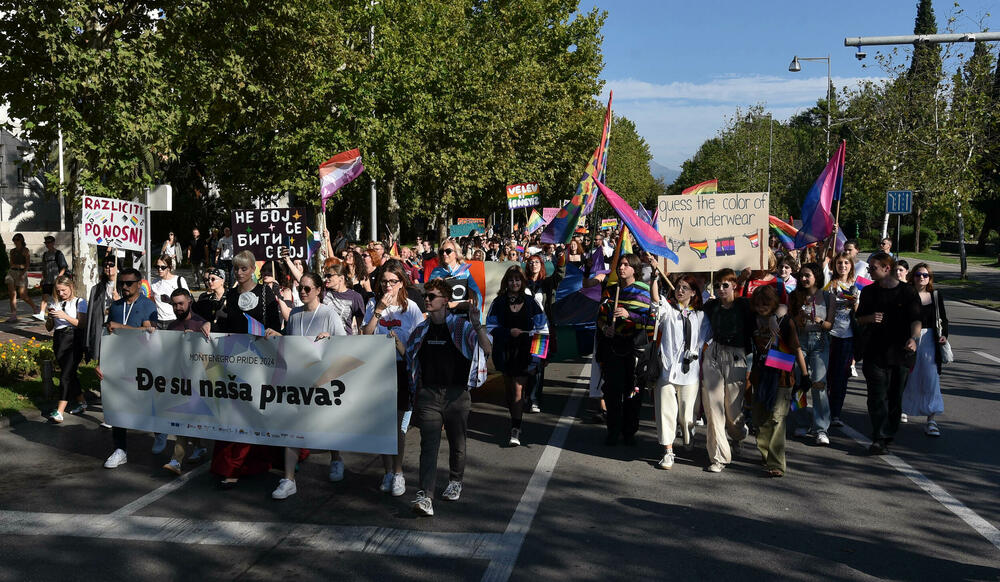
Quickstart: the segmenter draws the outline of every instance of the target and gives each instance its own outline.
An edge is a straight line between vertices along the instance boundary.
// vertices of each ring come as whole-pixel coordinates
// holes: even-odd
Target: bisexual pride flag
[[[873,280],[862,277],[856,277],[855,285],[859,291],[865,287],[873,282]]]
[[[624,222],[640,248],[651,254],[668,258],[676,264],[679,260],[677,256],[667,245],[663,237],[654,227],[640,219],[633,209],[616,193],[599,181],[597,185],[606,200]]]
[[[787,372],[791,372],[795,363],[795,356],[781,351],[780,350],[770,349],[767,354],[765,362],[765,366],[781,370]]]
[[[319,166],[319,172],[321,183],[321,203],[322,211],[326,212],[326,201],[336,192],[359,176],[364,170],[359,150],[355,148],[335,155]]]
[[[842,192],[843,175],[846,153],[846,141],[842,141],[837,150],[806,196],[802,208],[802,225],[795,237],[794,248],[802,248],[825,239],[832,233],[833,219],[831,215],[831,207],[833,200],[839,200]]]

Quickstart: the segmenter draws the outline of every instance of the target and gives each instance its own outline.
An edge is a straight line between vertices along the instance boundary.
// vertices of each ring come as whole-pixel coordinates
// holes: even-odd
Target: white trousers
[[[688,446],[691,441],[691,433],[695,423],[694,414],[699,398],[699,384],[677,385],[668,382],[657,386],[654,390],[654,413],[659,443],[663,446],[671,445],[675,440],[678,422],[681,426],[683,443]]]

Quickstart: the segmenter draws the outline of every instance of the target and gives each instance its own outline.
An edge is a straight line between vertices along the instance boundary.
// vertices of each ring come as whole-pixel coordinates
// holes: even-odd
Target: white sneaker
[[[717,473],[721,473],[724,467],[723,463],[711,463],[707,468],[708,472]]]
[[[167,442],[167,434],[163,433],[154,433],[154,442],[151,451],[153,455],[162,453],[166,446]]]
[[[830,441],[828,436],[826,432],[818,432],[816,439],[816,445],[829,445]]]
[[[272,493],[272,498],[278,500],[285,499],[292,495],[296,494],[297,490],[295,481],[284,478],[283,477],[279,482],[278,486]]]
[[[101,421],[100,426],[102,429],[111,429],[113,428],[112,425],[106,422],[102,422]]]
[[[857,377],[858,373],[856,367],[854,363],[852,363],[850,369],[850,376],[853,377]]]
[[[338,482],[344,480],[345,466],[342,460],[335,460],[331,462],[329,470],[329,480],[332,482]]]
[[[908,423],[908,417],[904,412],[900,417],[900,422],[903,423]]]
[[[64,420],[64,415],[57,410],[53,411],[49,414],[49,419],[54,423],[62,423]]]
[[[177,475],[181,475],[182,472],[181,465],[177,460],[171,459],[168,463],[163,466],[163,469],[171,472]]]
[[[431,498],[427,497],[424,491],[418,491],[416,498],[412,506],[413,511],[419,515],[428,516],[433,516],[434,514]]]
[[[382,482],[379,488],[383,493],[388,493],[392,491],[393,479],[393,473],[386,473],[383,478]]]
[[[108,458],[104,464],[104,468],[112,469],[127,463],[127,456],[125,451],[121,449],[116,449]]]
[[[658,465],[661,469],[670,470],[674,464],[675,456],[673,452],[666,452],[663,456]]]
[[[190,462],[196,462],[202,459],[207,453],[207,448],[203,447],[196,447],[192,453],[187,460]]]
[[[448,485],[444,491],[442,497],[447,500],[456,501],[459,499],[462,491],[462,483],[458,481],[450,481]]]
[[[521,430],[517,428],[512,428],[510,434],[509,441],[509,445],[512,447],[521,446],[520,437]]]
[[[530,412],[533,413],[539,413],[541,412],[540,407],[536,404],[532,403],[530,407]]]
[[[405,481],[404,477],[402,473],[397,473],[392,475],[391,484],[391,492],[392,496],[396,497],[401,496],[405,493]]]
[[[703,418],[697,418],[695,422],[695,426],[705,426],[705,422]]]

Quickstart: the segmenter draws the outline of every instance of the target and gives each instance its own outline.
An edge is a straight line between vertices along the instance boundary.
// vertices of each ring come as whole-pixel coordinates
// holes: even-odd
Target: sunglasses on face
[[[327,273],[323,275],[324,280],[325,279],[331,279],[336,275],[332,273]]]
[[[312,292],[315,288],[310,286],[301,285],[299,288],[300,293],[305,294]]]
[[[440,298],[444,298],[444,296],[439,294],[433,293],[424,293],[423,296],[426,301],[432,301],[435,299]]]
[[[454,250],[450,248],[445,248],[447,249],[442,249],[442,254],[447,255],[451,254],[455,251]]]
[[[164,270],[168,269],[168,267],[164,265],[155,265],[155,267],[153,267],[157,270]]]
[[[119,280],[119,285],[123,287],[127,287],[137,283],[140,282],[137,280]]]
[[[915,278],[925,278],[929,279],[931,277],[929,273],[921,272],[917,272],[919,273],[914,273],[913,276]]]

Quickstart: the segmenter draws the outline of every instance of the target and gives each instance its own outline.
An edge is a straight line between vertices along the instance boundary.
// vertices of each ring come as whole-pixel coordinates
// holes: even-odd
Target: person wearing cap
[[[45,250],[42,254],[43,266],[43,276],[41,285],[42,289],[42,299],[40,311],[36,317],[43,320],[47,310],[48,304],[53,301],[54,294],[53,293],[56,279],[65,275],[68,267],[64,254],[59,250],[55,248],[55,238],[51,235],[44,236]]]
[[[215,267],[205,270],[204,277],[202,281],[206,290],[200,294],[192,309],[199,316],[214,325],[223,307],[226,290],[227,273],[221,268]]]

